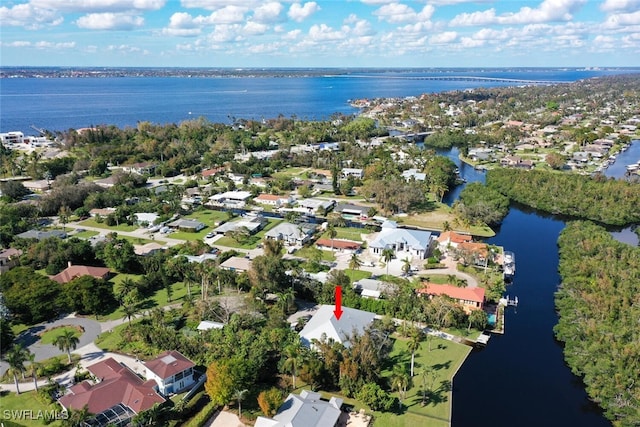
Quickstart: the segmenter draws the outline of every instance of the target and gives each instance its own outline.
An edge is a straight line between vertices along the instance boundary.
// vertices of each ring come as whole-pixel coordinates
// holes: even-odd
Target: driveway
[[[78,318],[73,316],[69,316],[62,319],[36,325],[23,332],[16,338],[16,342],[21,344],[29,349],[35,356],[35,360],[40,361],[66,353],[59,350],[56,346],[48,344],[43,344],[39,342],[39,334],[55,327],[68,325],[81,327],[84,331],[80,337],[77,347],[79,349],[93,343],[101,332],[101,327],[100,323],[94,320],[86,318]],[[4,375],[9,365],[3,361],[0,364],[0,376]]]

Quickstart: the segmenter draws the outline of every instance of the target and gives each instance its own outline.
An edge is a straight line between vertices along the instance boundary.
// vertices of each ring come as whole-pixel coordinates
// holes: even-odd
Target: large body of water
[[[213,122],[231,123],[232,118],[259,119],[276,117],[281,114],[287,117],[294,115],[301,119],[325,119],[336,113],[352,114],[357,112],[347,101],[353,99],[383,97],[403,97],[452,90],[513,85],[505,81],[422,80],[423,77],[477,76],[482,79],[493,78],[539,81],[570,82],[586,78],[630,72],[626,70],[603,71],[546,69],[530,70],[440,70],[404,72],[394,71],[370,73],[352,72],[336,76],[294,77],[226,77],[204,78],[156,77],[66,78],[8,78],[0,80],[0,132],[21,131],[27,134],[36,134],[31,126],[52,131],[62,131],[103,124],[120,126],[135,126],[140,120],[159,124],[174,123],[203,116]]]
[[[506,85],[500,82],[434,81],[414,79],[424,74],[400,74],[392,72],[386,74],[334,77],[293,78],[226,78],[204,79],[169,78],[53,79],[6,79],[0,82],[0,132],[16,130],[31,133],[30,125],[54,131],[100,124],[114,124],[118,126],[134,126],[137,121],[172,123],[200,116],[214,122],[230,122],[230,117],[257,118],[295,115],[302,119],[324,119],[337,112],[350,114],[355,112],[346,101],[350,99],[380,97],[400,97],[472,87]],[[486,349],[472,352],[454,380],[453,426],[566,426],[597,427],[611,425],[588,400],[582,384],[564,364],[561,345],[554,340],[553,327],[557,321],[553,298],[559,282],[557,271],[558,257],[556,240],[564,225],[561,220],[529,211],[517,206],[512,208],[495,237],[489,241],[516,252],[517,274],[508,292],[520,300],[519,308],[506,310],[506,335],[492,337]],[[560,70],[507,72],[495,70],[482,76],[538,80],[570,81],[614,73],[608,72]],[[461,173],[469,182],[484,179],[484,174],[464,165],[460,165]],[[459,163],[456,149],[443,153]],[[446,197],[450,204],[459,193],[460,187]]]

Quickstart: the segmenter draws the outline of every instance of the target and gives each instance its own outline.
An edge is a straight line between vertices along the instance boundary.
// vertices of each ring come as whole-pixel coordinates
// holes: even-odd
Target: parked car
[[[214,232],[211,232],[207,233],[205,237],[207,238],[211,238],[215,236],[215,233]]]

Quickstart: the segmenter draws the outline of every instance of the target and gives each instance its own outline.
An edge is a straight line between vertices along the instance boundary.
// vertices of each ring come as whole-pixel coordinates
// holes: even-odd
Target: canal
[[[506,309],[505,335],[492,335],[487,348],[472,351],[454,379],[452,426],[528,427],[550,427],[561,426],[602,427],[612,425],[603,416],[598,407],[589,401],[582,382],[564,363],[561,344],[555,340],[553,330],[557,317],[554,304],[554,294],[559,284],[557,238],[565,224],[563,220],[531,210],[523,206],[512,205],[509,213],[489,243],[503,246],[516,253],[517,271],[513,282],[507,289],[508,295],[519,298],[519,307]],[[457,148],[439,152],[455,161],[467,182],[484,181],[485,174],[459,162]],[[458,188],[444,200],[450,204],[457,198],[462,188]]]

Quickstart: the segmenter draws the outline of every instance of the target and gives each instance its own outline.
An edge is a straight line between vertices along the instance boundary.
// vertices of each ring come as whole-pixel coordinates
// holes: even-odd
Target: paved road
[[[185,243],[185,240],[175,239],[168,237],[168,235],[156,233],[149,233],[148,229],[144,228],[140,228],[133,231],[115,231],[118,235],[133,237],[149,240],[157,238],[158,242],[165,242],[167,246],[173,246]],[[114,231],[102,228],[88,226],[78,223],[67,223],[66,227],[73,229],[78,229],[94,231],[106,236]]]

